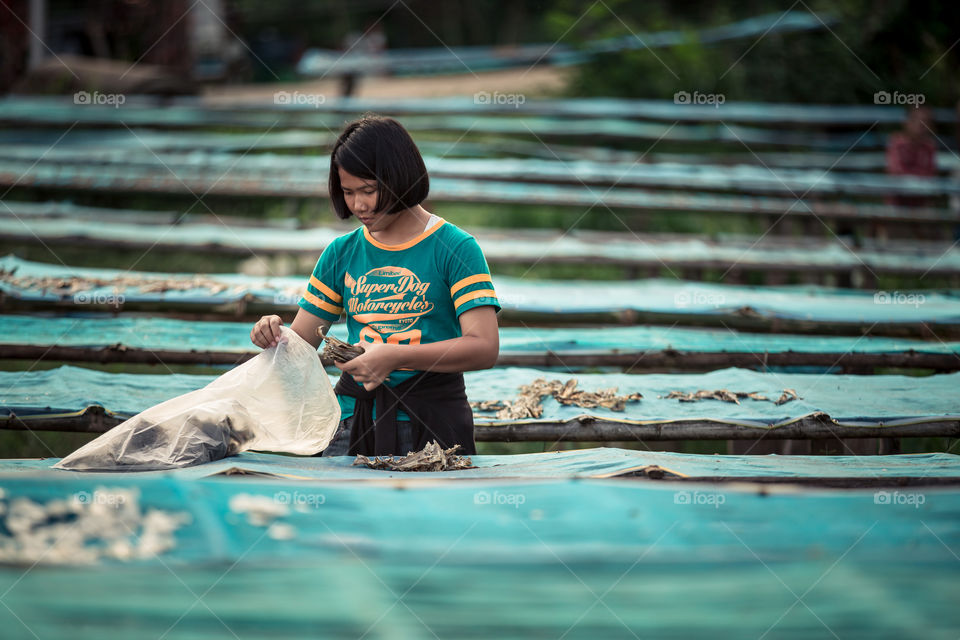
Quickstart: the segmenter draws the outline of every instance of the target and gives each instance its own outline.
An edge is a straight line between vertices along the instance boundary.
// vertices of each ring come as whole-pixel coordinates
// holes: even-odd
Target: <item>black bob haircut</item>
[[[394,119],[371,114],[367,114],[359,119],[347,124],[334,145],[331,155],[328,189],[334,210],[339,218],[347,220],[352,214],[345,201],[338,172],[340,168],[352,175],[365,180],[376,180],[378,185],[376,212],[397,213],[422,203],[427,197],[429,190],[429,180],[423,159],[414,141],[402,125]]]

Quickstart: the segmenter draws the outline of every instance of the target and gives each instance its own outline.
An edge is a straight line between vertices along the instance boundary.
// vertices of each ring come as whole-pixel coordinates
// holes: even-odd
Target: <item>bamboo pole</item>
[[[548,350],[535,352],[500,352],[496,366],[545,367],[586,367],[607,366],[627,368],[633,371],[664,368],[695,371],[732,367],[761,369],[773,366],[807,366],[840,367],[852,370],[868,370],[876,367],[932,369],[938,371],[960,371],[960,353],[923,353],[912,350],[891,353],[821,352],[798,352],[794,351],[772,352],[703,352],[668,349],[664,350],[607,352],[599,351],[557,352]],[[236,351],[151,349],[130,347],[119,344],[100,347],[78,347],[25,344],[0,344],[0,359],[11,359],[111,363],[148,364],[237,365],[253,357],[258,351]],[[332,362],[323,361],[324,366],[332,366]]]
[[[578,442],[692,440],[789,439],[813,439],[896,437],[960,437],[960,420],[943,420],[932,418],[928,421],[886,425],[881,421],[860,421],[865,426],[846,426],[838,424],[824,414],[814,414],[785,425],[771,428],[758,428],[700,419],[673,421],[651,421],[640,425],[582,416],[571,420],[485,424],[481,422],[475,425],[475,440],[487,442],[529,442],[533,441]],[[123,418],[107,414],[102,407],[94,406],[79,414],[30,418],[25,421],[15,417],[0,420],[0,429],[89,433],[102,433],[122,422]]]

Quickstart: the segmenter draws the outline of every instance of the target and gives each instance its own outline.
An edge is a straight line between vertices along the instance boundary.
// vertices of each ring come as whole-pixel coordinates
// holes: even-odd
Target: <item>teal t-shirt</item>
[[[345,311],[350,344],[362,341],[415,345],[436,342],[460,337],[459,315],[475,307],[488,305],[500,310],[487,263],[476,240],[469,234],[441,218],[417,237],[401,245],[386,245],[373,238],[364,226],[335,240],[323,251],[298,306],[319,317],[335,323]],[[386,384],[394,386],[420,372],[410,370],[392,371]],[[342,418],[353,416],[355,398],[338,395]],[[410,419],[398,412],[398,420]]]

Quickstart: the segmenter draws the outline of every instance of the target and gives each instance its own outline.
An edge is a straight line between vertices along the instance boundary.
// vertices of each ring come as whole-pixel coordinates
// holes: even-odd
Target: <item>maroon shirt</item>
[[[912,138],[900,132],[891,135],[887,144],[886,155],[887,173],[893,175],[935,176],[937,172],[936,165],[936,149],[933,141],[928,138],[918,139]],[[927,197],[917,196],[893,195],[886,198],[889,204],[901,206],[925,206],[929,205]]]

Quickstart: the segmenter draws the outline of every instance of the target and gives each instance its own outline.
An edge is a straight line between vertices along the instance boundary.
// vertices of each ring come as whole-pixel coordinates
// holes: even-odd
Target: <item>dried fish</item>
[[[460,444],[444,450],[436,441],[431,441],[421,451],[409,453],[405,456],[379,456],[372,459],[362,455],[358,455],[353,463],[354,466],[366,466],[372,469],[396,471],[442,471],[468,469],[475,468],[470,457],[455,455],[456,450],[460,448]]]
[[[644,396],[637,392],[622,396],[617,396],[617,388],[603,389],[592,392],[577,389],[578,381],[572,378],[565,382],[538,378],[529,384],[521,386],[519,395],[514,401],[471,403],[472,408],[482,411],[497,410],[497,418],[510,420],[541,417],[543,412],[542,397],[553,396],[561,405],[589,408],[601,407],[615,411],[624,411],[627,402],[638,401]]]
[[[757,392],[744,392],[736,391],[732,392],[726,389],[717,390],[699,390],[695,392],[671,391],[665,396],[658,396],[662,399],[676,399],[681,402],[695,402],[706,399],[713,399],[740,405],[739,399],[746,398],[756,401],[764,401],[771,402],[770,398]],[[795,399],[801,399],[794,389],[786,389],[775,404],[780,405]]]
[[[781,396],[779,398],[775,403],[776,405],[780,405],[784,404],[793,400],[797,400],[801,399],[797,393],[794,389],[784,389]]]
[[[142,293],[160,293],[196,289],[205,289],[214,294],[226,291],[232,294],[238,294],[244,291],[244,286],[231,286],[226,283],[201,275],[186,276],[182,277],[148,278],[132,275],[124,275],[108,278],[73,276],[65,278],[61,277],[16,277],[13,270],[0,272],[0,280],[22,289],[48,291],[64,297],[72,296],[80,292],[103,287],[113,287],[114,293],[119,293],[129,288],[137,288]]]
[[[351,360],[364,353],[362,348],[342,341],[332,336],[328,335],[324,337],[325,344],[322,354],[322,358],[329,361],[344,362]]]
[[[522,419],[531,418],[536,419],[542,417],[543,409],[540,396],[530,395],[520,395],[515,401],[504,401],[505,407],[497,412],[497,417],[501,419]]]
[[[91,565],[103,562],[132,562],[158,559],[177,545],[177,530],[189,524],[192,518],[188,511],[167,511],[144,503],[137,488],[97,487],[91,491],[80,491],[66,497],[35,502],[26,496],[5,496],[3,519],[5,535],[0,536],[0,563],[7,565]]]
[[[732,403],[739,404],[738,397],[747,397],[746,393],[731,392],[725,389],[718,390],[700,390],[693,392],[672,391],[666,396],[661,396],[661,398],[670,399],[677,399],[681,402],[696,402],[703,399],[714,399]]]
[[[505,403],[500,401],[478,401],[476,402],[470,402],[470,407],[475,410],[482,411],[498,411],[505,408]]]

